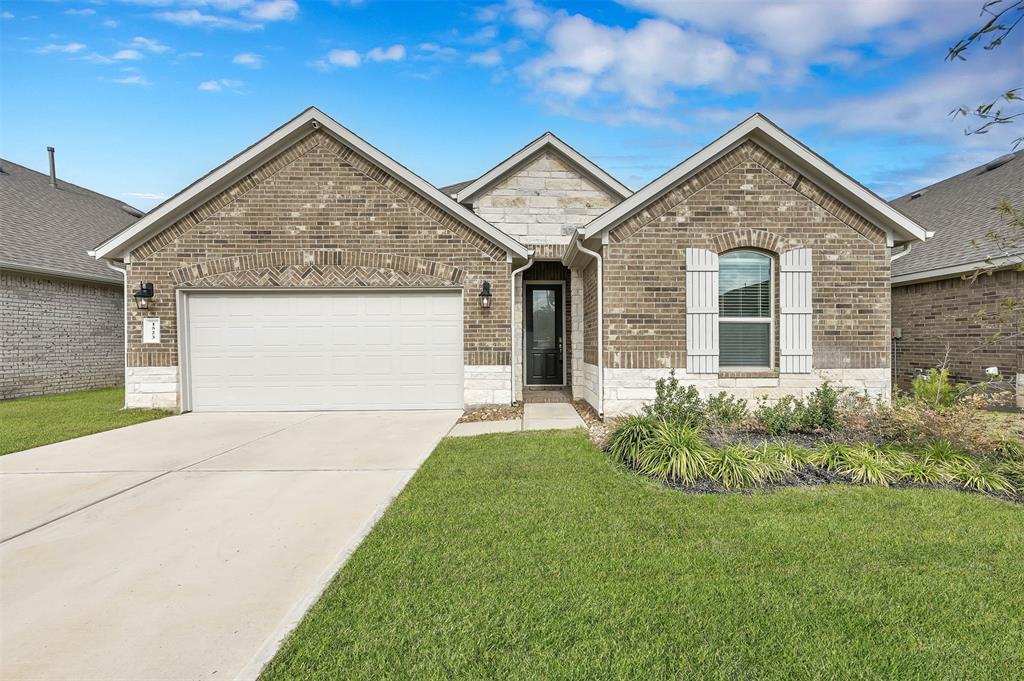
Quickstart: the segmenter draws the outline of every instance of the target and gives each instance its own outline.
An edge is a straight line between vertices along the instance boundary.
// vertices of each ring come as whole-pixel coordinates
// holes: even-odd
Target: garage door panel
[[[191,408],[195,410],[299,410],[460,408],[462,404],[462,300],[459,292],[225,292],[188,294],[189,375]]]

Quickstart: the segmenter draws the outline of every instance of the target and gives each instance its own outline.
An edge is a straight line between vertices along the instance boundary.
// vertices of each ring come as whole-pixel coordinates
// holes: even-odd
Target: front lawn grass
[[[149,409],[123,409],[124,399],[124,389],[119,387],[0,401],[0,455],[6,454],[69,439],[164,417],[171,413],[166,411]]]
[[[844,486],[791,488],[755,494],[691,495],[621,470],[576,431],[503,434],[443,441],[266,668],[262,679],[495,678],[537,679],[818,678],[1020,678],[1024,662],[1024,507],[986,497],[951,491]]]

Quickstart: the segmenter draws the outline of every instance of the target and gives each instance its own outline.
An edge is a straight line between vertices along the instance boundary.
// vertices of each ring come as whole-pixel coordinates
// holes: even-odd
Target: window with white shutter
[[[717,254],[706,249],[686,248],[687,352],[687,372],[692,374],[717,373],[719,365],[718,310],[719,284],[719,259]]]
[[[812,337],[812,251],[807,248],[788,250],[780,256],[780,368],[781,373],[811,373],[813,364]]]
[[[719,260],[719,293],[718,300],[719,322],[719,363],[721,367],[735,369],[769,369],[772,364],[772,258],[765,254],[752,251],[734,251],[721,256]]]

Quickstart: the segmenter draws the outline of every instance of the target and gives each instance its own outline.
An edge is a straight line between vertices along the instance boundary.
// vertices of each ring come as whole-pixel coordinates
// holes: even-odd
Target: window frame
[[[721,325],[733,323],[759,323],[768,325],[768,362],[767,366],[757,365],[723,365],[721,361],[721,346],[719,346],[719,372],[768,371],[775,370],[775,280],[776,270],[775,259],[771,254],[754,249],[746,248],[732,250],[719,254],[719,276],[721,280],[722,262],[727,256],[743,253],[750,253],[766,258],[769,264],[768,278],[769,286],[768,294],[769,302],[769,317],[729,317],[722,315],[719,307],[718,321],[719,325],[718,333],[721,340]]]

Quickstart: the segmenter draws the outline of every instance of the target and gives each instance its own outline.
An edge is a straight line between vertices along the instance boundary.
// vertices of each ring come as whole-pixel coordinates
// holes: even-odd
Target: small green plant
[[[1017,491],[1024,491],[1024,459],[1016,459],[1003,462],[995,468],[996,472],[1000,474],[1010,482]]]
[[[771,455],[779,461],[789,469],[798,468],[802,467],[810,463],[811,451],[788,442],[783,443],[767,444],[764,447],[766,455]]]
[[[674,368],[668,376],[657,380],[655,385],[656,391],[656,397],[653,403],[643,408],[643,415],[659,420],[676,422],[696,426],[704,425],[706,418],[705,406],[696,387],[692,386],[682,386],[677,379]]]
[[[899,462],[893,453],[883,448],[871,444],[848,447],[843,449],[841,459],[836,469],[840,473],[848,476],[855,482],[863,484],[869,484],[886,486],[895,480],[895,473]]]
[[[650,443],[657,422],[648,417],[637,415],[631,415],[618,420],[610,436],[609,450],[613,457],[621,463],[632,464],[639,458],[645,447]]]
[[[807,397],[800,416],[801,426],[804,430],[818,430],[828,432],[835,432],[841,425],[841,420],[839,407],[840,393],[828,383],[824,382]]]
[[[945,466],[927,456],[921,457],[908,456],[900,463],[896,467],[894,472],[897,479],[920,484],[940,484],[946,482],[951,478]]]
[[[976,462],[971,462],[964,464],[957,464],[948,467],[951,479],[958,484],[965,488],[981,492],[994,493],[1013,493],[1015,490],[1014,486],[1006,476],[997,469],[982,465]]]
[[[922,449],[921,453],[927,458],[946,468],[953,466],[972,465],[974,461],[967,452],[953,444],[948,440],[940,438],[930,442]]]
[[[809,451],[807,458],[808,463],[830,470],[835,470],[840,466],[844,459],[848,445],[836,443],[828,443]]]
[[[708,397],[706,403],[706,417],[715,423],[723,425],[730,425],[738,423],[747,417],[748,411],[746,401],[740,398],[734,397],[723,391]]]
[[[948,369],[931,368],[927,374],[920,374],[912,379],[912,392],[914,400],[932,409],[941,409],[952,406],[956,402],[959,390],[957,386],[949,381]]]
[[[768,398],[758,398],[758,406],[754,414],[754,418],[762,429],[770,435],[779,435],[798,431],[801,427],[802,415],[805,406],[802,401],[790,395],[785,395],[774,404],[769,403]]]
[[[1003,459],[1014,461],[1024,461],[1024,442],[1014,438],[1003,438],[997,444],[994,453]]]
[[[774,444],[766,443],[759,447],[751,450],[751,455],[761,463],[763,477],[767,480],[779,481],[787,477],[795,468],[802,467],[806,461],[807,451],[789,444]]]
[[[765,477],[767,472],[765,466],[749,447],[742,445],[733,445],[711,451],[708,456],[707,465],[707,475],[727,489],[733,489],[752,486],[762,481]]]
[[[651,439],[635,461],[637,469],[644,474],[663,480],[692,483],[705,476],[707,472],[708,455],[710,450],[697,429],[680,421],[661,421],[656,424]]]

